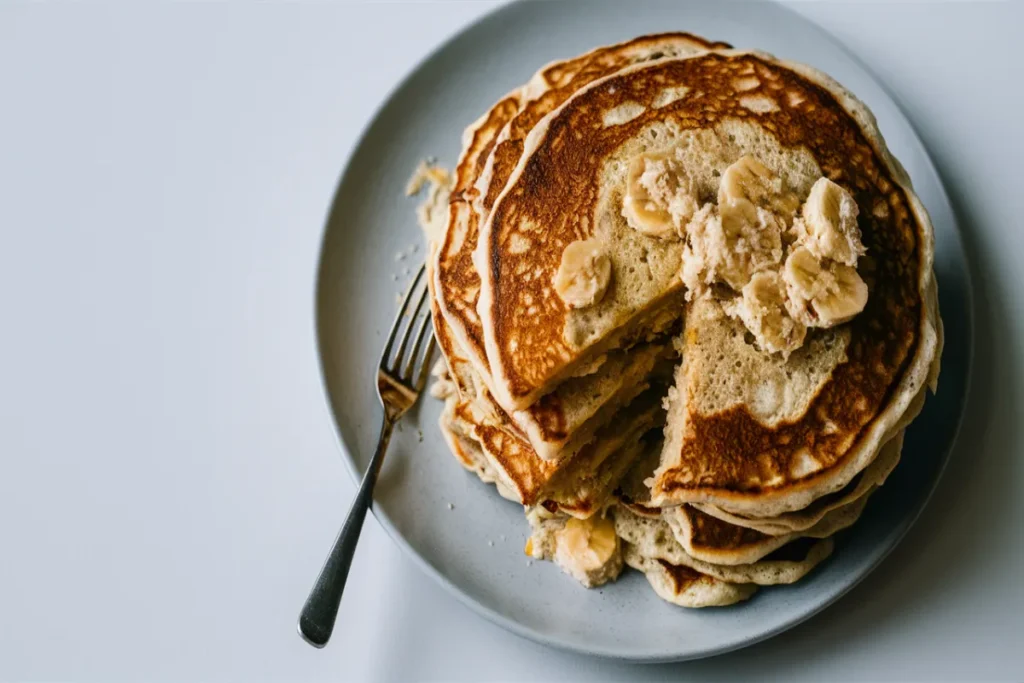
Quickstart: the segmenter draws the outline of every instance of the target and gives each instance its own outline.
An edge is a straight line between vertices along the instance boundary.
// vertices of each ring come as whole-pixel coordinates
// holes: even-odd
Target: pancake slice
[[[800,538],[823,539],[851,526],[861,515],[870,497],[870,493],[827,514],[814,526],[804,531],[777,536],[768,535],[755,530],[730,524],[699,511],[688,505],[663,509],[662,517],[671,529],[676,539],[689,555],[704,562],[723,565],[744,565],[758,562],[788,544]]]
[[[668,523],[657,517],[653,518],[639,515],[624,506],[616,506],[614,515],[617,534],[644,556],[687,567],[720,580],[735,583],[750,583],[760,585],[790,584],[800,579],[830,555],[834,545],[832,540],[796,539],[787,543],[753,563],[733,565],[716,564],[700,560],[690,555],[676,539]]]
[[[684,565],[675,565],[665,560],[655,559],[644,556],[633,545],[625,544],[624,560],[627,565],[643,573],[657,595],[668,602],[682,607],[693,608],[715,607],[731,605],[749,599],[757,590],[756,585],[729,583],[700,572]]]
[[[729,513],[711,505],[696,503],[691,505],[696,509],[728,523],[756,530],[768,535],[779,536],[812,528],[830,512],[843,507],[865,496],[884,483],[899,461],[903,443],[904,431],[900,430],[893,438],[882,447],[877,458],[862,472],[855,476],[847,486],[834,493],[819,498],[802,510],[782,514],[775,517],[763,519],[745,517]]]

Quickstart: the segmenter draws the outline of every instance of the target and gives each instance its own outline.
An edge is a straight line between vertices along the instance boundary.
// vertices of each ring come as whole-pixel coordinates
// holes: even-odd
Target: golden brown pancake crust
[[[688,518],[691,530],[691,545],[696,550],[708,551],[740,549],[745,547],[759,545],[774,538],[755,530],[734,525],[706,514],[688,505],[683,505],[681,510]]]
[[[489,211],[514,170],[522,154],[524,140],[537,123],[546,115],[560,106],[581,87],[603,77],[608,76],[630,64],[629,60],[623,58],[625,50],[663,43],[672,40],[684,40],[707,49],[732,47],[726,42],[712,42],[689,33],[665,33],[640,37],[623,45],[600,49],[568,62],[568,68],[557,67],[560,73],[573,69],[578,71],[573,78],[563,78],[565,85],[547,91],[523,109],[510,123],[507,138],[497,143],[493,153],[493,179],[483,200],[484,210]],[[648,59],[656,59],[662,56],[656,53],[648,56]],[[582,68],[579,62],[584,62]]]
[[[691,568],[684,565],[675,565],[659,558],[657,562],[665,569],[668,576],[671,580],[674,593],[678,595],[682,593],[693,585],[703,580],[707,580],[709,583],[715,580]]]
[[[631,74],[614,76],[577,95],[566,108],[552,117],[546,141],[525,162],[520,175],[493,209],[489,266],[495,293],[491,314],[498,348],[512,395],[524,395],[547,379],[551,368],[562,365],[573,353],[561,336],[566,310],[559,297],[545,296],[546,278],[522,278],[521,272],[555,273],[565,245],[592,236],[590,217],[597,195],[600,162],[651,122],[670,116],[684,128],[710,128],[727,117],[753,121],[775,134],[784,146],[806,146],[826,176],[852,190],[861,210],[860,225],[868,254],[860,271],[872,291],[865,310],[852,321],[849,361],[838,367],[801,420],[765,427],[742,406],[708,417],[692,416],[682,460],[702,463],[698,469],[714,473],[714,482],[691,481],[670,470],[657,483],[662,493],[713,483],[715,491],[762,491],[772,488],[748,483],[755,477],[768,482],[776,471],[788,473],[796,452],[806,445],[826,471],[846,454],[859,434],[886,405],[917,345],[924,312],[918,286],[922,265],[921,238],[906,195],[858,125],[829,91],[787,68],[752,54],[728,55],[712,54],[657,63]],[[544,228],[547,249],[517,255],[507,242],[524,220]],[[604,128],[601,114],[625,102],[636,102],[648,108],[629,123]],[[662,87],[688,86],[688,96],[659,109],[650,106]],[[759,113],[743,106],[740,99],[761,95],[773,98],[778,110]],[[752,73],[760,79],[757,88],[736,92],[732,81]],[[527,330],[519,319],[526,300],[538,310]],[[513,353],[507,344],[513,333],[519,345]]]
[[[481,125],[474,131],[461,160],[455,170],[453,191],[450,196],[449,225],[459,220],[469,221],[467,239],[475,245],[478,233],[478,217],[469,204],[476,194],[473,186],[494,146],[498,134],[519,109],[521,103],[518,95],[510,95],[501,100],[489,111]],[[438,289],[435,296],[442,297],[448,311],[463,320],[469,343],[482,350],[483,340],[476,304],[479,291],[479,279],[472,262],[472,248],[463,249],[460,244],[453,244],[454,234],[449,228],[440,246],[437,267]]]

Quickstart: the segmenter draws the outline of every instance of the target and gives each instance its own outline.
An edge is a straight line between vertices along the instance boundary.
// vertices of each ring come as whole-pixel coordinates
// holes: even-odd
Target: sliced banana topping
[[[785,190],[782,179],[753,156],[745,155],[726,168],[721,177],[718,195],[718,203],[723,222],[728,231],[738,230],[743,223],[751,224],[764,220],[764,213],[771,214],[774,221],[780,221],[788,227],[799,205],[799,199],[792,193]]]
[[[820,261],[806,246],[799,246],[790,253],[786,261],[783,274],[789,301],[787,307],[792,317],[808,326],[829,327],[848,321],[863,310],[867,302],[869,288],[853,267],[832,261]]]
[[[841,186],[823,176],[815,182],[802,208],[801,217],[794,225],[799,240],[812,254],[820,259],[829,259],[848,266],[855,266],[859,257],[865,253],[857,223],[858,207],[851,194]]]
[[[556,533],[554,560],[559,566],[586,585],[596,585],[603,582],[602,578],[610,572],[617,572],[616,564],[621,565],[619,539],[615,532],[614,522],[598,515],[584,520],[573,518],[568,519],[564,527]]]
[[[632,228],[646,235],[663,239],[678,238],[683,228],[699,207],[692,179],[677,159],[671,153],[645,153],[634,158],[629,165],[622,214]]]
[[[774,175],[771,171],[752,156],[746,155],[726,168],[721,177],[718,195],[718,206],[726,231],[737,232],[743,225],[755,222],[757,218],[757,207],[766,205],[773,188]]]
[[[560,298],[571,308],[583,308],[599,302],[606,291],[611,279],[611,260],[603,246],[598,240],[592,238],[574,242],[568,245],[563,252],[559,268],[554,278],[553,285]]]

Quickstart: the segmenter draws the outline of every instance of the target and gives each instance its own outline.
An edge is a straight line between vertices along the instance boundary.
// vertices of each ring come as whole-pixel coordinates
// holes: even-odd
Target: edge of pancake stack
[[[869,110],[836,82],[814,69],[683,33],[645,36],[547,65],[467,127],[452,176],[424,166],[410,190],[430,179],[434,187],[420,214],[430,245],[427,269],[435,334],[442,352],[431,393],[444,401],[441,431],[460,464],[525,509],[530,531],[526,554],[553,562],[588,588],[616,579],[625,566],[643,572],[659,598],[686,607],[721,606],[747,600],[760,586],[797,582],[834,552],[834,535],[851,526],[900,460],[904,432],[937,384],[942,342],[930,221],[901,165],[890,155]]]

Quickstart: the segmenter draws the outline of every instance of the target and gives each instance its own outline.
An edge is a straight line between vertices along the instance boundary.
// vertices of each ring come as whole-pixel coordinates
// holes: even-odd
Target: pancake
[[[495,381],[523,401],[608,344],[659,303],[671,286],[649,286],[615,267],[616,256],[649,241],[662,254],[668,247],[629,228],[613,209],[626,177],[620,162],[657,142],[665,147],[700,142],[705,131],[722,141],[720,161],[712,170],[719,173],[744,153],[754,151],[802,197],[809,192],[815,170],[853,190],[861,215],[860,225],[871,262],[863,267],[871,289],[866,309],[847,324],[810,333],[802,351],[786,358],[750,347],[749,362],[737,345],[746,341],[733,320],[717,311],[689,316],[679,393],[686,419],[674,420],[678,436],[669,440],[654,487],[655,504],[708,503],[737,514],[765,517],[803,508],[818,497],[842,488],[871,461],[892,425],[901,418],[927,379],[937,348],[936,314],[926,302],[932,278],[932,228],[902,169],[891,159],[867,110],[831,80],[805,67],[783,64],[758,53],[714,52],[688,59],[664,61],[627,69],[579,92],[531,133],[528,151],[493,210],[480,243],[491,269],[485,274],[480,306]],[[595,307],[574,311],[543,291],[557,269],[557,254],[573,240],[598,236],[612,245],[613,287]],[[529,279],[514,276],[522,264],[513,247],[537,225],[545,225],[545,255],[530,254]],[[738,374],[724,367],[742,361],[748,393],[717,390],[710,379]],[[528,301],[544,310],[526,331],[514,316]],[[779,384],[793,396],[756,403],[765,384]],[[690,88],[689,94],[659,108],[656,97],[669,88]],[[567,341],[562,330],[582,324],[590,332],[580,344]],[[609,112],[630,116],[605,126]],[[575,182],[553,182],[554,172]],[[714,309],[716,301],[692,304]]]
[[[436,289],[440,309],[452,328],[452,334],[482,377],[489,378],[490,370],[483,343],[483,333],[476,310],[481,280],[471,257],[477,245],[480,223],[519,157],[523,139],[535,123],[567,99],[580,87],[631,64],[664,56],[690,54],[722,43],[711,43],[683,32],[642,37],[616,45],[600,48],[575,58],[550,64],[540,70],[527,85],[504,98],[468,129],[463,140],[463,153],[456,170],[447,233],[440,243],[435,268]],[[502,403],[507,412],[520,407]]]
[[[671,527],[662,519],[637,515],[624,506],[616,506],[614,513],[616,533],[645,557],[666,561],[674,565],[685,566],[717,579],[733,583],[750,583],[760,585],[790,584],[800,579],[831,554],[834,545],[832,540],[795,539],[754,563],[735,565],[722,565],[701,561],[688,554],[674,536]]]
[[[478,474],[485,483],[495,483],[501,496],[528,506],[544,503],[553,510],[561,510],[577,517],[588,518],[604,506],[622,473],[629,469],[640,452],[634,446],[647,431],[664,423],[664,411],[660,403],[664,388],[651,392],[646,382],[635,387],[640,394],[616,415],[615,424],[596,431],[590,440],[570,456],[557,460],[545,460],[540,458],[509,416],[492,400],[488,391],[475,377],[475,372],[448,334],[448,327],[443,317],[434,317],[435,335],[445,358],[445,377],[440,380],[459,387],[446,397],[446,406],[441,418],[442,429],[456,458],[468,469]]]
[[[771,518],[763,519],[749,518],[726,512],[714,506],[697,503],[690,505],[698,510],[728,523],[756,530],[768,535],[779,536],[810,529],[830,512],[854,502],[883,484],[898,463],[902,448],[904,432],[901,430],[897,435],[883,446],[877,458],[862,472],[855,476],[847,486],[834,493],[821,497],[802,510],[787,513]]]
[[[646,547],[649,555],[652,542],[667,548],[677,547],[689,559],[731,569],[723,571],[746,571],[750,581],[761,583],[750,573],[753,569],[770,568],[763,580],[768,580],[774,571],[781,578],[796,576],[801,570],[800,562],[806,571],[826,557],[825,546],[818,547],[813,554],[793,554],[793,550],[802,548],[809,553],[813,544],[806,539],[825,539],[853,524],[863,511],[869,497],[877,485],[841,504],[823,504],[824,512],[817,509],[808,512],[806,516],[815,518],[814,523],[799,529],[780,528],[787,520],[753,520],[754,525],[776,523],[766,531],[717,518],[691,505],[662,508],[652,504],[646,482],[652,469],[656,466],[658,451],[654,450],[637,459],[631,470],[625,474],[615,492],[617,525],[626,541]],[[650,529],[663,532],[667,526],[675,542],[649,538]],[[683,555],[660,555],[678,564],[684,561]],[[784,561],[798,563],[789,565],[759,565],[765,561]],[[887,455],[899,451],[900,443],[897,439]]]
[[[704,562],[723,565],[744,565],[758,562],[790,543],[802,538],[823,539],[851,526],[861,515],[873,490],[843,507],[830,511],[814,526],[803,531],[777,536],[773,536],[725,522],[687,505],[662,509],[662,517],[668,524],[678,542],[689,555]]]
[[[543,506],[552,511],[556,510],[578,518],[586,518],[605,508],[613,498],[613,492],[624,475],[644,453],[652,449],[652,442],[659,441],[663,414],[656,406],[652,406],[651,418],[629,427],[619,448],[599,462],[595,459],[584,459],[579,463],[572,463],[554,476],[545,488]],[[645,427],[649,428],[645,436],[643,431]]]
[[[670,439],[654,489],[656,503],[704,502],[738,514],[768,517],[804,507],[814,499],[843,487],[876,455],[882,437],[903,414],[925,380],[937,347],[935,315],[924,302],[931,282],[932,236],[929,220],[899,167],[891,160],[867,111],[829,79],[804,67],[781,64],[764,55],[714,51],[701,56],[634,66],[583,89],[533,129],[524,155],[482,229],[479,262],[486,263],[479,306],[495,390],[514,403],[528,403],[584,363],[639,331],[647,333],[681,285],[673,276],[678,243],[651,238],[629,228],[618,210],[628,159],[645,150],[720,141],[720,152],[709,178],[750,151],[758,152],[799,196],[806,196],[817,177],[824,174],[853,190],[861,210],[861,226],[871,263],[863,268],[871,289],[866,309],[850,323],[809,333],[805,352],[785,358],[753,350],[749,386],[792,373],[800,390],[781,408],[750,406],[746,397],[727,396],[707,409],[691,400],[689,380],[716,376],[719,351],[730,335],[704,326],[684,340],[698,352],[686,357],[680,393],[692,419],[676,421],[680,438]],[[613,277],[604,298],[588,308],[571,308],[550,291],[562,251],[571,243],[594,238],[606,243]],[[665,90],[691,88],[686,96],[656,108]],[[712,360],[698,365],[701,341]],[[639,272],[628,271],[643,255],[648,265]]]
[[[508,488],[499,477],[496,470],[484,454],[479,442],[473,438],[470,431],[471,427],[457,421],[453,415],[458,402],[456,396],[452,395],[445,399],[445,406],[439,421],[441,432],[451,452],[463,467],[474,474],[485,484],[495,484],[497,491],[503,498],[518,502],[518,495]]]
[[[691,54],[712,44],[684,33],[645,36],[622,44],[598,49],[574,59],[552,63],[538,72],[526,86],[499,101],[491,110],[469,128],[463,138],[463,153],[456,169],[447,229],[432,260],[433,272],[432,282],[438,311],[449,328],[446,333],[475,371],[472,381],[487,388],[492,399],[501,399],[493,390],[476,309],[480,280],[472,260],[477,241],[482,213],[489,206],[488,193],[473,186],[485,175],[485,185],[495,189],[506,178],[509,163],[522,147],[522,137],[532,125],[586,83],[633,63],[658,57]],[[595,430],[638,393],[638,387],[651,371],[655,361],[671,354],[667,337],[632,354],[611,354],[577,373],[584,375],[529,406],[516,406],[496,400],[542,459],[569,457],[592,437]],[[456,374],[466,378],[472,373],[456,369]]]
[[[643,573],[657,595],[666,601],[682,607],[697,608],[731,605],[749,599],[756,591],[757,587],[752,584],[739,584],[729,583],[702,573],[684,565],[675,565],[667,561],[646,557],[630,544],[625,544],[623,555],[627,565]]]
[[[451,377],[463,402],[475,402],[482,413],[489,415],[530,446],[531,456],[554,463],[569,460],[586,444],[591,441],[600,428],[648,387],[653,378],[666,383],[672,375],[670,361],[677,355],[668,339],[656,340],[633,349],[631,353],[609,353],[594,372],[567,381],[533,405],[522,411],[507,412],[495,400],[486,383],[454,339],[446,319],[438,313],[436,301],[432,301],[435,336],[450,369]]]
[[[664,415],[660,405],[660,392],[648,392],[641,395],[623,411],[614,424],[603,429],[570,460],[559,462],[541,460],[533,451],[529,444],[499,417],[485,412],[478,403],[457,401],[450,415],[458,430],[472,435],[488,462],[498,482],[512,494],[515,500],[527,506],[543,504],[553,510],[560,510],[576,517],[586,518],[601,510],[610,497],[618,478],[640,453],[634,446],[649,430],[662,424]]]

